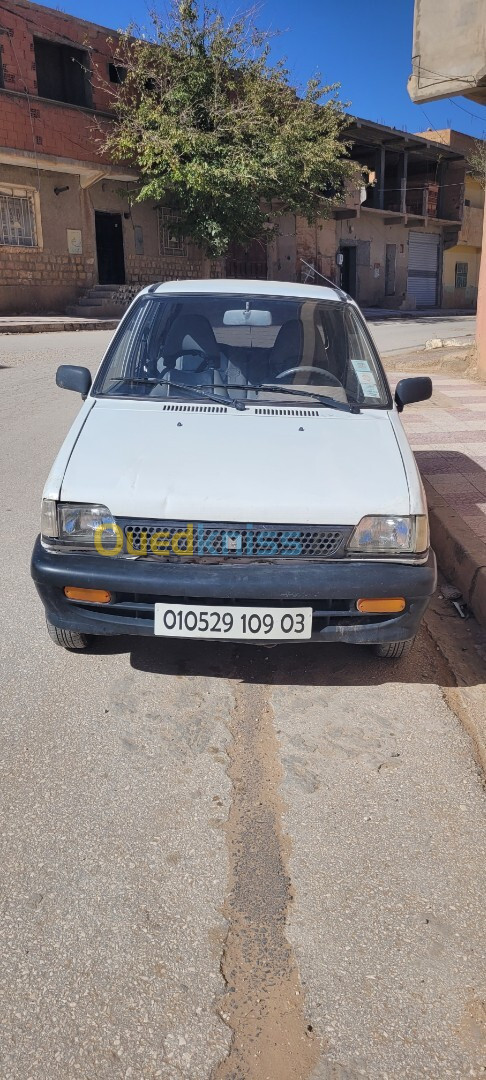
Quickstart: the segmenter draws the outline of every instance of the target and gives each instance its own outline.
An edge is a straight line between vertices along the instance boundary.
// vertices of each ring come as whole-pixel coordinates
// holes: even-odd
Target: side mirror
[[[80,393],[85,399],[90,389],[92,381],[91,374],[88,368],[74,365],[62,365],[58,367],[56,374],[56,384],[61,388],[71,390]]]
[[[395,402],[400,413],[405,405],[427,400],[432,396],[432,380],[428,377],[423,376],[421,377],[413,377],[400,380],[395,391]]]

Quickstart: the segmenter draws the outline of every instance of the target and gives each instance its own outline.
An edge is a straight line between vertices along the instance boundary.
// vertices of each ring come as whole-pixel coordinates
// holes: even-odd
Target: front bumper
[[[306,603],[314,609],[312,641],[337,641],[366,644],[406,640],[414,636],[436,585],[436,561],[432,551],[426,564],[419,566],[385,562],[333,560],[319,562],[237,563],[236,559],[222,564],[170,563],[142,557],[134,560],[106,556],[55,553],[45,550],[38,536],[32,556],[31,573],[50,622],[61,628],[96,635],[154,635],[154,602],[186,602],[272,604]],[[377,597],[403,596],[407,602],[406,609],[398,615],[359,615],[354,602],[362,596]],[[62,590],[67,586],[108,589],[114,600],[108,605],[91,605],[68,600]]]

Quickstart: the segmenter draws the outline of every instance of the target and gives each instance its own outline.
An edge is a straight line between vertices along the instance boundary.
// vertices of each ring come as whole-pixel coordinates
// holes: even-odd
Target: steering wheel
[[[309,372],[324,375],[327,381],[331,380],[332,384],[341,388],[342,388],[342,384],[340,380],[329,371],[326,369],[310,365],[297,365],[299,366],[289,368],[283,372],[279,373],[275,378],[275,383],[287,376],[300,372]]]

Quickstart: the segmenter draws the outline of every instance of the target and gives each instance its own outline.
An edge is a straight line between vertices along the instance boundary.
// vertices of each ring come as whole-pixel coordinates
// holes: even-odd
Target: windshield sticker
[[[367,397],[376,398],[380,398],[380,392],[376,384],[375,378],[367,361],[364,360],[352,359],[351,362],[364,395]]]
[[[380,393],[376,385],[377,384],[370,384],[366,386],[362,386],[363,392],[366,397],[376,398],[380,398]]]

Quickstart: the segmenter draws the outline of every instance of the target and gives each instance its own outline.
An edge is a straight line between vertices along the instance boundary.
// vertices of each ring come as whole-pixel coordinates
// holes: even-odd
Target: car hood
[[[407,476],[388,411],[370,410],[354,414],[327,409],[252,407],[242,412],[210,404],[142,402],[100,399],[92,406],[67,463],[60,496],[63,501],[105,504],[116,517],[132,516],[165,520],[321,524],[356,524],[364,514],[409,514],[410,503]]]

